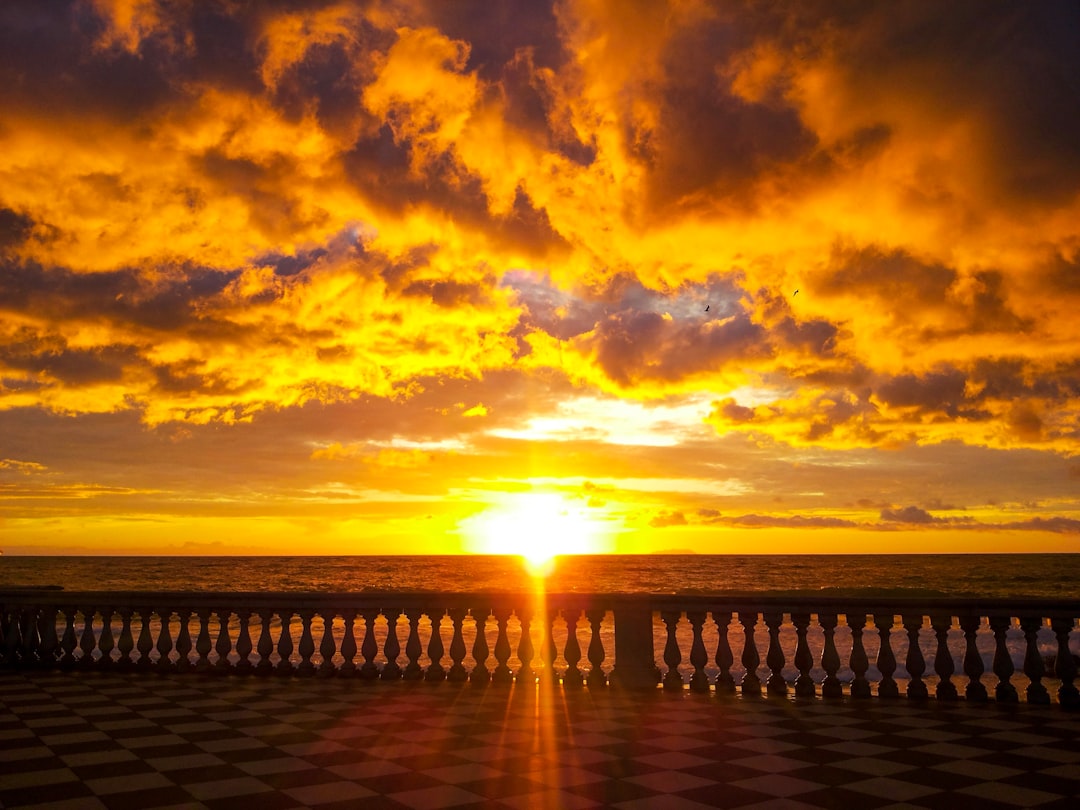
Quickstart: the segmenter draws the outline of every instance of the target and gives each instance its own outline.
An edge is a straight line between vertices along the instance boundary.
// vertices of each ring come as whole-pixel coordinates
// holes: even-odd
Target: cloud
[[[670,511],[662,510],[650,519],[648,525],[652,528],[664,528],[674,526],[681,526],[689,524],[686,518],[682,511]]]

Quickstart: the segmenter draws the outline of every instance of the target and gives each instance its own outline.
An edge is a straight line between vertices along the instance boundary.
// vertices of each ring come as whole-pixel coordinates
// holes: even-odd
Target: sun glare
[[[503,496],[491,507],[463,521],[461,530],[466,534],[467,548],[476,553],[521,555],[534,576],[543,576],[550,572],[554,557],[561,555],[601,553],[606,550],[606,528],[584,505],[576,504],[555,493],[516,493]]]

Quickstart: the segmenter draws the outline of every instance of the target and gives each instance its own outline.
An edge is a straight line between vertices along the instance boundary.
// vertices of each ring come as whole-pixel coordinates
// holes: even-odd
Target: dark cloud
[[[648,525],[653,528],[663,528],[667,527],[687,525],[688,521],[682,511],[670,511],[662,510],[650,520]]]
[[[663,72],[662,85],[658,88],[659,122],[655,129],[634,128],[626,134],[631,150],[648,169],[648,193],[654,207],[662,209],[673,204],[696,206],[727,200],[754,205],[753,182],[774,173],[777,167],[794,163],[812,152],[818,139],[804,126],[796,109],[777,95],[757,103],[738,97],[721,75],[724,63],[746,39],[739,21],[720,16],[678,29],[667,39],[661,61]]]
[[[847,528],[856,527],[860,524],[846,519],[822,516],[744,514],[746,515],[724,517],[718,516],[709,519],[705,522],[753,528]]]
[[[880,518],[885,521],[919,524],[929,524],[940,521],[928,512],[916,506],[909,506],[898,509],[883,509],[880,514]]]

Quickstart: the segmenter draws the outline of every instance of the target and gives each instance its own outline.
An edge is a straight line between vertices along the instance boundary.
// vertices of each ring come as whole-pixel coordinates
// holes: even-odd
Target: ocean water
[[[544,586],[548,592],[640,593],[811,592],[834,589],[847,593],[871,592],[918,596],[936,594],[984,598],[1025,597],[1080,599],[1080,553],[1076,554],[871,555],[583,555],[557,558]],[[200,557],[97,556],[63,557],[0,557],[0,587],[57,585],[69,590],[360,591],[371,590],[468,592],[475,591],[531,591],[534,585],[520,557],[477,554],[473,556]]]

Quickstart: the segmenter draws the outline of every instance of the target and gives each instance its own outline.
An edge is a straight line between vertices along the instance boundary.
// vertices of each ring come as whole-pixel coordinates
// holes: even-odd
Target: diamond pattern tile
[[[747,699],[688,694],[506,689],[420,683],[375,684],[345,679],[235,679],[107,673],[0,673],[0,807],[96,809],[235,808],[242,802],[266,810],[301,808],[568,808],[755,808],[762,810],[813,808],[1070,808],[1080,806],[1080,717],[1045,707],[891,702],[885,701],[796,704],[784,698]]]

